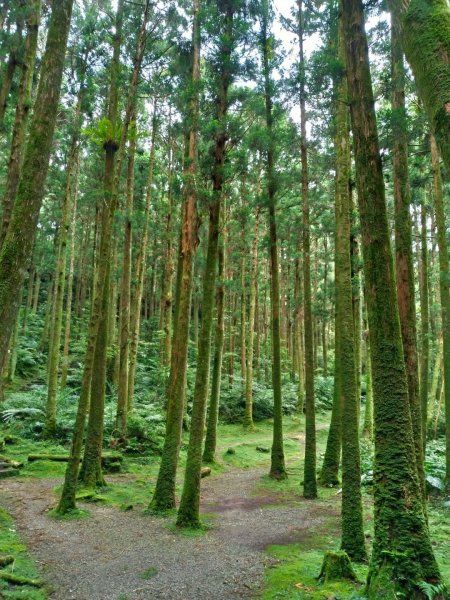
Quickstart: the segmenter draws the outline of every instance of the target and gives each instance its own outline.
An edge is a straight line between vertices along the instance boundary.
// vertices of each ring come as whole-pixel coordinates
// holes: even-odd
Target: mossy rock
[[[332,581],[340,581],[344,580],[357,581],[357,577],[354,571],[349,557],[346,552],[341,551],[337,552],[329,551],[325,554],[321,570],[318,580],[325,583]]]
[[[105,472],[112,473],[118,473],[122,471],[122,467],[121,462],[117,461],[113,461],[111,462],[107,462],[107,464],[105,464],[103,468],[104,468]]]
[[[20,473],[19,469],[15,468],[11,468],[1,469],[0,467],[0,479],[2,479],[14,476],[18,476]]]

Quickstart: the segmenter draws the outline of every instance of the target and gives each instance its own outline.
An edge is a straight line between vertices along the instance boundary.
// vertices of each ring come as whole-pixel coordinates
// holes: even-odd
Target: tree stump
[[[341,551],[337,552],[328,551],[325,555],[322,566],[318,579],[320,581],[325,583],[330,581],[345,580],[357,581],[357,578],[350,561],[349,557],[346,552]]]

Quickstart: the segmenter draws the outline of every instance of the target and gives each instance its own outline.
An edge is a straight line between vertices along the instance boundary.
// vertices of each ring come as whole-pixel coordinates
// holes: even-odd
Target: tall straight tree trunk
[[[413,72],[418,92],[424,104],[432,130],[434,134],[449,175],[450,173],[450,72],[449,66],[450,60],[450,10],[447,0],[389,0],[389,6],[393,18],[398,24],[403,50]]]
[[[185,400],[185,388],[189,334],[190,310],[194,260],[198,242],[197,192],[196,186],[199,101],[200,63],[200,0],[193,0],[192,69],[191,89],[189,103],[189,130],[187,142],[187,159],[185,167],[185,174],[181,238],[180,285],[178,294],[172,347],[171,366],[167,395],[166,433],[161,461],[156,486],[150,505],[150,511],[162,512],[175,507],[175,481],[180,449]]]
[[[125,228],[122,267],[122,274],[120,300],[120,308],[119,355],[118,398],[116,425],[119,437],[124,441],[127,431],[128,388],[129,378],[129,349],[130,315],[131,275],[132,229],[132,222],[134,191],[134,170],[136,143],[134,136],[129,143],[128,153]]]
[[[425,452],[427,436],[427,422],[428,418],[427,414],[429,386],[429,303],[429,286],[428,263],[427,219],[427,214],[425,202],[421,203],[421,230],[420,234],[421,242],[420,285],[420,301],[421,323],[420,341],[421,345],[420,358],[420,396],[422,423],[422,430],[423,448]]]
[[[219,239],[218,254],[218,283],[216,293],[216,300],[217,318],[215,336],[215,347],[211,383],[210,402],[208,410],[208,417],[203,456],[203,462],[208,463],[214,462],[217,443],[217,428],[219,409],[224,338],[224,316],[225,312],[224,308],[225,290],[224,282],[225,270],[225,263],[224,232]],[[224,219],[224,203],[222,200],[222,226]]]
[[[224,11],[223,36],[219,52],[221,62],[217,76],[218,87],[216,120],[219,126],[215,136],[213,153],[214,159],[211,176],[213,188],[213,195],[209,207],[209,225],[206,264],[203,282],[202,321],[199,343],[190,432],[184,484],[176,525],[183,527],[200,527],[200,490],[203,437],[204,433],[210,366],[211,333],[213,321],[220,224],[221,202],[224,183],[225,148],[227,139],[226,120],[228,105],[228,90],[232,80],[232,73],[230,68],[233,45],[233,1],[227,0],[220,8]]]
[[[100,217],[96,216],[96,225],[99,224],[102,231],[99,241],[98,255],[93,280],[93,298],[90,317],[82,381],[69,458],[66,470],[62,493],[57,509],[59,514],[65,514],[76,508],[76,493],[87,411],[91,405],[90,401],[91,383],[94,366],[97,341],[100,330],[104,300],[108,291],[104,285],[108,274],[114,210],[112,193],[114,182],[114,162],[118,143],[114,140],[108,140],[105,144],[105,159],[103,189],[105,193]],[[119,0],[116,16],[115,27],[115,34],[112,41],[113,51],[110,70],[110,81],[108,115],[112,131],[114,131],[117,118],[118,86],[117,84],[120,65],[120,53],[122,38],[124,0]],[[93,441],[91,429],[91,446],[88,450],[91,460],[85,472],[87,482],[92,472],[96,478],[101,478],[94,453],[98,443],[98,435]],[[102,325],[105,327],[105,318]]]
[[[129,85],[125,113],[121,129],[120,141],[110,140],[104,144],[105,150],[105,166],[103,210],[107,211],[107,227],[102,227],[100,238],[100,249],[99,260],[101,264],[106,263],[104,271],[98,271],[99,293],[101,299],[98,329],[93,362],[90,396],[89,416],[83,462],[79,478],[87,488],[104,484],[101,467],[101,453],[103,441],[103,420],[106,384],[107,350],[112,338],[108,319],[111,309],[115,314],[116,306],[110,306],[111,299],[115,302],[115,295],[110,293],[111,268],[116,262],[111,260],[113,244],[113,224],[115,211],[118,203],[119,183],[128,134],[136,108],[138,83],[147,37],[146,29],[149,16],[150,0],[146,0],[140,28],[137,35],[134,62]],[[112,133],[114,132],[119,120],[118,107],[119,79],[117,76],[111,84],[109,115]],[[120,55],[114,61],[113,77],[120,71]],[[120,39],[118,43],[120,54]]]
[[[252,391],[253,385],[253,367],[255,316],[255,310],[257,286],[258,256],[259,229],[260,213],[260,208],[257,207],[255,219],[251,256],[251,272],[250,289],[249,308],[248,331],[247,352],[246,360],[245,399],[245,409],[244,426],[249,429],[253,428],[253,395]]]
[[[298,0],[298,26],[300,73],[301,166],[302,211],[303,219],[303,274],[304,296],[304,332],[305,386],[305,451],[303,491],[305,498],[317,498],[316,466],[315,400],[314,383],[314,347],[311,290],[311,266],[309,198],[309,184],[306,127],[305,69],[304,48],[304,23],[303,0]]]
[[[367,334],[366,337],[366,394],[364,418],[362,430],[362,436],[372,442],[374,433],[373,428],[373,396],[372,373],[370,349],[369,337]]]
[[[11,88],[13,81],[15,71],[19,63],[22,44],[23,42],[22,38],[23,22],[20,16],[16,24],[16,30],[12,42],[12,46],[5,66],[3,75],[1,79],[0,94],[0,130],[3,129],[4,124],[4,120]],[[18,0],[22,10],[24,6],[24,0]]]
[[[17,191],[23,159],[23,155],[25,144],[25,137],[29,112],[31,107],[31,94],[38,39],[41,4],[41,0],[30,0],[30,12],[27,22],[27,34],[25,42],[24,55],[21,62],[21,74],[13,128],[10,155],[7,170],[7,176],[5,190],[2,200],[2,221],[0,225],[0,249],[1,249],[10,221],[13,206]]]
[[[399,591],[408,598],[420,597],[415,581],[440,582],[440,575],[430,542],[417,473],[415,450],[408,396],[408,387],[404,363],[394,270],[386,208],[384,183],[380,156],[363,9],[361,0],[342,0],[348,86],[355,154],[358,196],[361,227],[373,380],[375,415],[375,450],[374,475],[375,534],[367,587],[368,599],[395,597]]]
[[[135,282],[132,288],[131,297],[130,320],[130,348],[129,352],[128,387],[128,404],[127,409],[129,413],[133,405],[137,357],[139,342],[142,301],[144,288],[144,283],[148,249],[149,229],[152,199],[155,155],[155,143],[157,127],[157,105],[155,100],[153,107],[152,130],[150,148],[148,173],[146,190],[143,231],[136,259]]]
[[[61,380],[60,384],[62,389],[66,388],[69,363],[69,348],[71,331],[72,313],[73,291],[74,272],[75,250],[76,219],[77,215],[77,193],[75,194],[70,237],[70,257],[68,277],[66,301],[65,314],[64,340],[63,349],[63,355],[61,363]],[[77,174],[77,181],[78,179],[78,172]]]
[[[18,313],[20,296],[27,266],[33,252],[39,214],[43,198],[57,113],[67,40],[70,23],[73,0],[61,0],[53,4],[49,25],[45,52],[43,58],[34,114],[31,123],[21,175],[10,224],[0,252],[0,373],[3,371],[8,353],[9,342]]]
[[[280,480],[287,477],[285,463],[283,442],[281,368],[280,300],[277,225],[276,220],[276,188],[274,158],[273,123],[273,83],[271,79],[271,53],[269,23],[270,0],[264,0],[262,4],[261,39],[263,62],[264,87],[267,140],[266,174],[269,234],[270,282],[271,325],[272,341],[272,381],[274,402],[273,415],[273,439],[271,453],[270,477]]]
[[[392,99],[393,169],[395,212],[396,277],[400,321],[404,356],[408,386],[408,395],[412,421],[413,434],[416,451],[416,462],[419,481],[425,501],[425,485],[423,459],[422,424],[419,391],[415,296],[415,290],[412,239],[412,221],[410,211],[411,199],[408,168],[408,142],[405,100],[405,75],[400,37],[400,25],[394,12],[391,30],[391,53]]]
[[[355,561],[366,561],[366,556],[362,506],[359,437],[359,391],[357,387],[355,340],[355,319],[353,307],[351,250],[350,245],[351,224],[350,219],[351,202],[349,184],[351,165],[349,131],[349,115],[346,101],[348,96],[346,78],[343,72],[337,85],[336,128],[336,251],[335,274],[336,304],[336,331],[338,352],[336,360],[337,382],[335,383],[342,411],[342,531],[341,548]],[[343,35],[342,19],[339,19],[338,46],[338,55],[342,65],[345,66],[345,43]]]
[[[172,327],[173,296],[172,295],[173,273],[172,225],[173,211],[173,178],[174,174],[173,159],[173,143],[169,150],[169,163],[168,192],[167,197],[168,201],[166,217],[166,245],[164,266],[163,273],[163,282],[161,296],[161,319],[160,328],[164,333],[161,343],[161,354],[162,364],[165,368],[170,366]]]
[[[434,188],[434,199],[439,255],[439,282],[441,310],[443,345],[443,366],[445,405],[446,437],[446,483],[450,486],[450,293],[449,289],[450,273],[447,242],[446,239],[446,224],[444,206],[442,183],[440,169],[438,148],[435,138],[431,134],[431,149],[432,165]]]
[[[58,371],[60,359],[60,346],[62,325],[67,255],[67,247],[77,186],[79,158],[79,140],[81,125],[81,107],[84,94],[84,88],[81,84],[74,116],[74,133],[71,143],[67,165],[67,177],[61,217],[58,233],[54,279],[54,288],[48,361],[48,385],[46,409],[45,432],[46,436],[50,437],[54,436],[56,429],[58,378]]]

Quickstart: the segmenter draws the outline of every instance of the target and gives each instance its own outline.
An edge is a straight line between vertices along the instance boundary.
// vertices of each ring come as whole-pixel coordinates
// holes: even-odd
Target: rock
[[[263,453],[268,453],[270,452],[270,448],[259,446],[257,446],[256,449],[256,451]]]
[[[12,468],[8,468],[4,469],[0,467],[0,479],[7,478],[7,477],[16,476],[20,474],[20,473],[19,469]]]
[[[432,476],[427,474],[426,479],[426,485],[428,493],[432,495],[438,495],[442,494],[445,490],[445,485],[444,481],[437,477]]]
[[[209,476],[211,473],[211,468],[209,467],[202,467],[201,472],[201,478],[203,478]]]
[[[346,580],[357,581],[357,578],[350,561],[349,557],[346,552],[339,551],[339,552],[328,551],[325,555],[322,566],[318,579],[323,582]]]
[[[16,437],[8,434],[4,436],[4,443],[7,445],[13,445],[18,443],[19,442],[19,438]]]
[[[0,568],[2,568],[14,562],[14,557],[10,555],[2,555],[4,556],[0,556]]]

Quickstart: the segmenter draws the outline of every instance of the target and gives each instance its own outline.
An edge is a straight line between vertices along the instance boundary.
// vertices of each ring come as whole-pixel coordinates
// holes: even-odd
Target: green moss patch
[[[28,554],[26,550],[26,546],[22,543],[19,536],[16,531],[14,521],[11,516],[2,509],[0,509],[0,556],[9,555],[13,558],[12,562],[1,569],[1,573],[13,575],[17,577],[36,582],[41,583],[39,574],[33,561]],[[28,585],[14,585],[0,578],[0,598],[15,600],[21,599],[32,600],[44,600],[48,597],[44,588]]]

